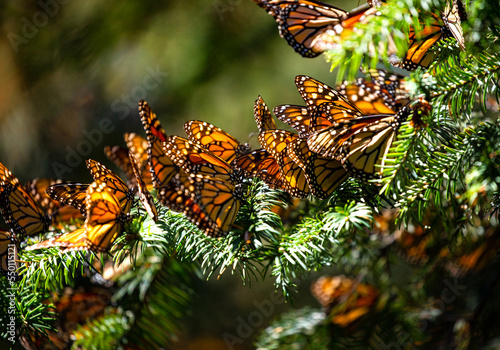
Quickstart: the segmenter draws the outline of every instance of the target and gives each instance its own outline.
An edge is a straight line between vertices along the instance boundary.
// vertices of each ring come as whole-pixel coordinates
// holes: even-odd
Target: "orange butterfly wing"
[[[18,180],[4,165],[0,163],[0,212],[8,226],[18,235],[22,238],[39,233],[41,233],[47,230],[51,222],[50,218],[30,195],[21,185]]]
[[[197,120],[193,120],[184,124],[184,128],[190,140],[204,147],[217,156],[229,163],[231,163],[237,156],[249,151],[249,146],[242,144],[237,140],[226,132],[219,128],[209,123]]]
[[[329,31],[335,31],[335,29],[347,15],[345,11],[322,2],[310,0],[292,1],[275,1],[253,0],[260,6],[273,16],[278,23],[280,36],[284,38],[293,49],[304,57],[315,57],[325,50],[324,44],[322,41],[322,35]]]
[[[163,150],[163,142],[167,140],[167,135],[161,125],[156,115],[145,101],[139,101],[139,112],[143,126],[146,132],[148,145],[147,149],[148,155],[148,163],[150,168],[153,187],[158,190],[162,187],[167,185],[179,169],[165,154]]]

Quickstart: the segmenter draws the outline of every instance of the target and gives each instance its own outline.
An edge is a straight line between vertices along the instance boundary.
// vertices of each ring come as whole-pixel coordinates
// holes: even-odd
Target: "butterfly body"
[[[198,211],[204,213],[199,220],[190,211],[188,217],[197,224],[202,223],[206,234],[213,236],[219,236],[230,229],[233,224],[240,207],[241,193],[241,175],[230,166],[226,161],[191,141],[177,136],[169,136],[164,144],[165,154],[186,174],[186,178],[179,177],[184,187],[190,189],[183,193],[181,198],[185,201],[194,202]]]
[[[136,159],[131,150],[129,152],[130,165],[131,164],[136,179],[137,187],[137,191],[140,199],[144,207],[151,218],[156,222],[158,219],[158,215],[156,207],[153,198],[148,190],[144,181],[141,176],[138,163]]]

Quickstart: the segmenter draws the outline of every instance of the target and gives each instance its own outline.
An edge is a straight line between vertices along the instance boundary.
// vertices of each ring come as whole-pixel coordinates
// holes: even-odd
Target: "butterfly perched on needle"
[[[363,112],[354,103],[350,101],[338,91],[323,83],[310,77],[300,75],[295,78],[295,83],[300,94],[306,104],[306,107],[294,105],[283,105],[275,107],[274,112],[277,118],[294,128],[298,133],[300,138],[304,138],[309,136],[316,131],[329,126],[337,120],[340,120],[349,115],[363,116]],[[336,110],[330,109],[331,114],[325,115],[319,114],[318,107],[324,104],[335,106]]]
[[[147,189],[146,185],[142,177],[139,169],[139,165],[131,149],[129,152],[130,165],[131,164],[134,174],[136,178],[137,188],[137,192],[142,203],[147,212],[152,219],[156,222],[158,219],[158,215],[154,200],[150,193]]]
[[[148,144],[146,139],[139,135],[134,133],[125,133],[124,138],[127,144],[127,147],[115,146],[106,146],[104,149],[106,156],[121,169],[125,172],[129,186],[133,188],[137,186],[136,176],[135,175],[128,155],[130,150],[137,160],[137,166],[142,179],[148,189],[153,188],[150,170],[148,162],[147,152]]]
[[[105,183],[106,185],[107,191],[111,191],[117,199],[123,209],[123,212],[128,213],[131,207],[134,200],[134,196],[133,192],[121,178],[106,167],[100,163],[89,158],[86,162],[87,167],[89,170],[94,180],[99,183]]]
[[[261,145],[276,161],[280,169],[282,178],[284,179],[284,190],[293,196],[301,198],[306,197],[310,192],[310,190],[307,179],[302,169],[290,156],[290,149],[294,147],[300,140],[298,135],[285,130],[268,130],[259,134],[259,141]]]
[[[223,130],[209,123],[197,120],[193,120],[185,123],[184,128],[190,140],[199,144],[230,164],[236,157],[249,151],[251,147],[247,144],[242,144],[232,136]]]
[[[117,236],[121,233],[122,225],[129,220],[128,215],[128,208],[123,206],[119,199],[115,194],[116,192],[105,182],[96,181],[89,186],[87,193],[86,203],[87,211],[87,217],[84,225],[86,237],[85,244],[90,250],[97,251],[108,251],[112,245]]]
[[[376,178],[381,174],[385,159],[400,126],[409,116],[411,109],[407,106],[402,107],[398,104],[398,113],[384,105],[385,100],[378,101],[376,110],[381,109],[392,113],[384,113],[370,114],[363,111],[372,112],[373,104],[362,101],[351,101],[336,90],[308,76],[296,76],[296,84],[299,92],[306,103],[307,112],[302,106],[300,122],[296,119],[288,123],[294,126],[298,125],[303,137],[307,137],[308,149],[323,158],[335,159],[341,162],[344,167],[358,177],[365,179]],[[287,122],[290,118],[285,114],[289,106],[279,107],[277,113],[278,117]],[[374,85],[370,88],[374,89],[379,85]],[[392,100],[392,95],[386,98]]]
[[[386,157],[401,125],[410,115],[411,109],[406,105],[396,114],[387,114],[360,116],[353,114],[326,127],[315,132],[308,138],[307,143],[310,149],[324,157],[339,159],[346,169],[354,175],[364,180],[380,177],[385,165]],[[329,109],[334,107],[327,105],[319,106],[319,114],[330,115]]]
[[[304,57],[312,58],[317,56],[326,50],[334,47],[336,43],[332,41],[332,37],[337,36],[341,36],[345,30],[352,30],[353,27],[366,16],[366,11],[375,11],[376,9],[368,5],[364,5],[354,10],[349,13],[341,9],[320,1],[310,0],[287,1],[273,0],[252,0],[268,12],[278,22],[279,33],[295,51]]]
[[[133,202],[134,198],[133,192],[121,178],[106,167],[100,163],[91,159],[87,159],[86,164],[94,180],[95,181],[104,182],[108,185],[108,189],[112,191],[118,199],[123,207],[124,212],[129,212]],[[61,183],[47,187],[46,192],[52,198],[62,203],[70,205],[80,210],[84,216],[87,214],[86,201],[88,185],[79,183]]]
[[[51,198],[46,192],[47,188],[54,185],[62,183],[62,180],[47,178],[36,178],[25,183],[24,188],[29,192],[32,197],[45,211],[52,219],[52,226],[60,227],[64,224],[70,223],[75,221],[83,219],[82,213],[71,205],[67,205]]]
[[[22,186],[19,181],[4,165],[0,163],[0,213],[3,217],[6,223],[15,234],[17,239],[21,240],[28,236],[47,231],[51,223],[51,218],[45,211]]]
[[[341,162],[335,159],[324,157],[311,151],[307,144],[307,139],[302,138],[288,146],[289,150],[288,153],[290,157],[303,171],[312,194],[319,198],[324,199],[331,195],[335,189],[348,178],[348,173],[344,168]]]
[[[217,223],[210,218],[210,217],[195,200],[196,196],[194,195],[195,187],[195,180],[182,171],[176,174],[168,184],[160,189],[158,193],[158,198],[162,204],[172,210],[183,214],[201,230],[210,236],[215,236],[215,237],[223,235],[220,228]]]
[[[216,237],[221,236],[231,229],[241,205],[241,176],[226,161],[191,141],[177,136],[169,136],[164,144],[165,154],[188,176],[181,180],[187,190],[191,200],[197,205],[197,209],[202,217],[200,219],[191,213],[187,217],[196,224],[203,223],[204,232],[210,236]],[[160,192],[160,201],[167,203],[169,199],[164,197],[166,192]]]
[[[389,62],[397,67],[408,70],[413,70],[419,67],[428,68],[435,60],[439,53],[437,50],[432,50],[432,47],[438,42],[446,38],[453,37],[456,39],[460,48],[464,50],[465,44],[461,21],[466,16],[463,10],[463,6],[459,0],[453,0],[451,4],[448,2],[443,12],[439,14],[428,12],[424,15],[431,19],[431,23],[426,23],[424,18],[420,20],[421,28],[418,30],[412,27],[410,28],[408,49],[404,57],[401,61]]]
[[[283,177],[279,166],[275,158],[265,149],[259,149],[242,155],[237,158],[234,164],[235,167],[243,172],[246,177],[257,177],[264,181],[271,189],[280,189],[284,190],[286,181]],[[259,134],[267,130],[275,130],[277,127],[267,106],[261,96],[258,97],[254,104],[254,117],[258,126]]]
[[[139,103],[139,112],[143,126],[146,132],[148,146],[147,150],[148,156],[147,156],[154,188],[158,190],[162,187],[167,185],[173,177],[179,170],[179,167],[174,164],[165,154],[163,150],[163,142],[167,140],[167,135],[161,125],[156,115],[146,101],[141,100]]]
[[[278,119],[286,123],[296,130],[301,138],[307,137],[312,133],[317,130],[330,125],[337,119],[345,118],[346,112],[354,113],[358,116],[373,114],[394,114],[404,105],[408,103],[408,92],[401,87],[403,77],[380,70],[369,71],[372,75],[372,81],[361,78],[350,84],[345,82],[335,89],[315,79],[305,76],[296,76],[296,85],[307,106],[291,105],[281,105],[274,108],[274,113]],[[324,103],[332,103],[338,107],[338,118],[332,115],[324,116],[317,116],[313,121],[313,117],[317,112],[317,107]]]
[[[109,250],[117,236],[121,233],[122,225],[129,220],[128,213],[115,195],[115,189],[109,187],[107,183],[100,178],[87,187],[85,200],[86,216],[84,227],[27,247],[26,250],[33,250],[54,247],[59,247],[63,252],[75,250],[88,250],[104,252]]]

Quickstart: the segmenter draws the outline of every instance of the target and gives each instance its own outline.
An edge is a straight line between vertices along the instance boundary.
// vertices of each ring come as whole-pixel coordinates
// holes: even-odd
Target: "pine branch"
[[[304,275],[312,270],[317,270],[336,263],[342,256],[338,247],[340,247],[358,233],[370,227],[373,219],[372,210],[365,204],[350,201],[343,206],[337,206],[315,218],[306,218],[297,228],[294,232],[283,236],[277,250],[272,251],[269,260],[272,265],[272,275],[276,277],[275,285],[282,290],[286,298],[290,299],[294,286],[293,279]]]
[[[19,254],[19,259],[26,263],[20,267],[19,272],[23,279],[19,284],[21,289],[29,287],[37,288],[38,286],[48,290],[60,290],[66,285],[71,285],[76,277],[85,275],[89,268],[92,269],[92,261],[97,257],[93,252],[73,251],[64,253],[58,248],[52,248],[35,251],[22,250]]]
[[[500,86],[500,46],[492,42],[490,50],[467,56],[463,54],[458,57],[454,55],[449,57],[447,61],[442,61],[434,66],[432,73],[435,78],[435,83],[431,86],[424,87],[430,94],[433,98],[431,102],[434,105],[448,105],[452,115],[464,119],[469,119],[474,108],[476,102],[479,102],[484,114],[487,114],[488,104],[488,96],[494,95],[497,101],[500,102],[499,94],[498,90]],[[440,48],[446,47],[447,42],[436,45]],[[500,40],[500,37],[495,39]]]
[[[131,314],[121,314],[117,312],[108,312],[99,318],[91,321],[84,325],[77,328],[73,333],[76,339],[72,346],[85,349],[100,350],[110,350],[117,349],[121,339],[125,333],[125,332],[129,330],[131,322],[130,320]]]
[[[418,222],[421,222],[426,210],[432,199],[438,208],[442,206],[441,201],[441,191],[445,190],[446,196],[444,197],[449,199],[453,197],[456,191],[463,192],[466,187],[464,179],[466,173],[471,167],[477,154],[481,153],[487,139],[491,137],[493,134],[498,135],[496,131],[497,126],[490,124],[483,124],[476,127],[471,127],[464,132],[457,135],[454,140],[447,145],[443,145],[440,149],[429,154],[429,158],[425,166],[425,172],[419,176],[419,178],[411,181],[401,193],[400,199],[395,205],[401,208],[401,212],[402,217],[407,218],[403,221],[408,222],[408,214],[413,213],[418,218]]]
[[[195,280],[192,268],[184,264],[180,264],[174,259],[164,259],[162,264],[157,257],[153,256],[154,260],[147,259],[138,270],[122,275],[119,280],[124,282],[122,288],[115,296],[122,307],[130,307],[133,312],[134,318],[129,330],[124,336],[127,342],[152,348],[159,348],[171,343],[177,339],[180,323],[191,303],[194,292],[193,287]]]
[[[28,332],[35,336],[48,336],[48,331],[54,331],[54,317],[56,314],[50,309],[51,305],[47,305],[44,301],[49,298],[49,292],[43,290],[38,292],[31,288],[20,288],[17,284],[13,286],[9,284],[7,278],[0,278],[0,302],[1,308],[0,325],[2,328],[2,339],[10,339],[14,338],[17,342],[19,337]],[[11,328],[11,316],[15,317],[15,326]],[[12,329],[13,333],[8,332]]]
[[[283,315],[269,327],[262,331],[255,343],[257,350],[271,350],[286,349],[292,347],[299,349],[307,349],[311,350],[315,349],[319,350],[328,348],[329,340],[327,327],[321,326],[325,319],[325,314],[318,310],[308,308],[304,308]]]
[[[430,10],[435,13],[439,13],[445,8],[445,3],[438,0],[417,1],[413,0],[400,1],[388,0],[384,6],[380,6],[376,16],[370,16],[366,23],[356,23],[356,30],[343,33],[342,38],[332,49],[327,52],[327,61],[332,62],[332,69],[338,67],[337,79],[338,83],[344,79],[352,81],[356,76],[361,65],[365,70],[376,66],[381,59],[387,66],[391,54],[395,54],[399,57],[403,57],[408,47],[408,36],[411,24],[417,32],[422,29],[424,24],[429,24],[432,19],[426,12]]]

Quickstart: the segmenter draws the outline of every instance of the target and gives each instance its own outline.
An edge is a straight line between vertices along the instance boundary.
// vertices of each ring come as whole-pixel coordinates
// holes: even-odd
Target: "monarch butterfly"
[[[347,28],[351,29],[355,24],[362,20],[366,13],[372,9],[370,6],[364,5],[354,10],[350,13],[323,2],[311,0],[288,1],[268,0],[252,0],[274,17],[279,26],[279,32],[281,37],[283,37],[294,50],[304,57],[312,58],[317,56],[325,50],[333,47],[332,36],[340,35]]]
[[[89,185],[78,183],[61,183],[46,187],[46,193],[53,199],[62,203],[72,206],[80,211],[83,216],[87,215],[86,214],[85,202],[86,196],[86,191]]]
[[[120,177],[119,177],[103,165],[98,162],[91,159],[86,160],[87,167],[90,171],[95,181],[104,182],[108,184],[110,190],[112,190],[119,200],[122,205],[125,212],[129,212],[134,198],[133,193],[127,186]],[[80,210],[81,214],[85,216],[87,212],[86,207],[86,193],[89,185],[78,183],[62,183],[47,187],[46,192],[52,198],[62,203],[70,205]]]
[[[464,40],[459,11],[458,1],[454,0],[452,5],[447,4],[443,13],[439,15],[432,13],[427,14],[433,19],[430,24],[421,23],[422,27],[422,31],[416,31],[412,26],[410,29],[408,50],[402,62],[390,62],[395,66],[408,70],[413,70],[419,67],[428,68],[438,55],[440,53],[429,49],[436,43],[444,38],[453,36],[457,41],[460,47],[464,49]]]
[[[130,190],[124,181],[110,170],[100,163],[89,158],[86,162],[87,168],[89,169],[92,176],[94,180],[100,183],[106,183],[107,187],[107,190],[112,192],[116,197],[120,203],[124,213],[128,213],[132,205],[134,198],[133,192]]]
[[[399,101],[394,100],[392,96],[383,88],[371,81],[370,81],[361,78],[356,80],[356,82],[351,84],[343,83],[337,87],[338,92],[343,95],[365,115],[380,114],[395,114],[402,105]]]
[[[275,123],[269,110],[266,104],[260,95],[259,95],[257,99],[254,104],[254,117],[258,126],[259,132],[266,130],[270,130],[277,129],[276,123]]]
[[[223,181],[229,181],[236,184],[240,181],[239,173],[234,171],[232,167],[224,160],[216,155],[195,143],[187,139],[177,136],[169,136],[164,144],[164,151],[167,156],[171,158],[173,162],[188,174],[193,177],[205,176],[214,177]]]
[[[128,149],[131,151],[135,158],[138,162],[138,170],[140,171],[141,177],[145,183],[148,190],[154,187],[153,186],[151,176],[151,171],[148,162],[148,144],[147,140],[143,137],[135,133],[125,133],[124,136]]]
[[[123,210],[123,206],[115,195],[115,191],[105,182],[101,182],[97,180],[90,185],[87,191],[86,203],[87,211],[87,215],[84,227],[86,236],[85,241],[85,246],[91,250],[96,251],[108,251],[116,238],[121,231],[122,226],[127,220],[126,216],[128,211]]]
[[[0,163],[0,212],[6,223],[20,239],[32,235],[46,231],[49,227],[51,223],[51,219],[42,208],[21,185],[18,180],[4,165]]]
[[[285,189],[285,180],[282,175],[280,168],[275,158],[268,152],[264,149],[260,149],[245,154],[238,157],[235,162],[235,167],[240,170],[248,177],[258,177],[266,183],[271,189]],[[258,126],[259,132],[277,129],[277,127],[267,106],[261,96],[258,97],[254,104],[254,117]]]
[[[386,71],[381,69],[371,69],[367,72],[370,76],[372,83],[378,87],[378,93],[388,105],[390,107],[396,111],[402,106],[406,105],[410,102],[409,95],[409,90],[408,90],[404,80],[404,76]],[[375,88],[376,92],[377,88]]]
[[[308,145],[312,151],[326,157],[339,159],[347,170],[364,180],[379,176],[385,163],[385,158],[390,148],[398,130],[402,122],[406,120],[410,112],[410,108],[405,106],[396,114],[388,115],[388,114],[364,116],[358,117],[354,115],[350,115],[342,121],[337,122],[328,127],[318,131],[310,136],[307,141]],[[324,109],[328,110],[332,106],[324,105],[318,108],[320,111]],[[327,110],[325,114],[330,114]]]
[[[344,112],[362,115],[362,111],[350,101],[336,90],[325,84],[311,77],[303,75],[298,75],[295,79],[295,83],[302,98],[305,102],[310,113],[312,114],[316,111],[317,107],[323,104],[333,104],[339,111],[339,116],[332,116],[332,120],[338,120],[343,118]]]
[[[146,101],[141,100],[139,103],[139,112],[143,126],[146,132],[148,144],[147,153],[148,151],[148,161],[150,168],[153,186],[157,190],[167,184],[178,171],[179,169],[164,153],[162,144],[167,138],[166,134],[155,114],[147,103]]]
[[[274,113],[280,120],[286,123],[296,130],[301,138],[307,137],[313,132],[331,125],[334,121],[345,117],[349,111],[356,111],[357,116],[364,114],[393,114],[409,101],[404,99],[408,97],[407,91],[400,88],[401,76],[391,75],[383,70],[373,72],[373,82],[360,78],[353,84],[344,83],[338,87],[338,91],[315,79],[305,76],[297,76],[296,81],[299,91],[310,108],[294,105],[282,105],[275,108]],[[331,113],[334,109],[329,109],[331,115],[317,116],[313,120],[313,115],[318,112],[317,107],[324,103],[333,103],[336,107],[337,116]]]
[[[184,128],[190,140],[199,144],[207,149],[211,152],[229,163],[231,163],[237,156],[249,151],[250,148],[248,144],[240,144],[240,142],[223,130],[209,123],[197,120],[189,121],[184,124]]]
[[[16,271],[18,267],[18,265],[16,261],[18,248],[16,243],[10,231],[0,230],[0,272],[6,276],[17,277]],[[11,259],[14,258],[14,260]]]
[[[147,141],[141,136],[134,133],[124,133],[124,139],[126,140],[128,148],[117,146],[106,146],[104,149],[106,156],[125,172],[129,186],[134,189],[137,185],[137,181],[128,155],[130,150],[135,156],[138,162],[138,170],[147,188],[152,188],[152,181],[148,163],[147,160]]]
[[[228,231],[232,226],[240,207],[241,191],[239,183],[241,179],[237,171],[234,171],[224,160],[195,144],[189,140],[176,136],[169,136],[164,144],[164,149],[168,157],[178,166],[193,180],[190,186],[191,197],[211,222],[215,223],[217,229],[212,229],[208,228],[204,231],[209,235],[214,236],[220,236],[224,232]]]
[[[284,130],[268,130],[259,134],[259,141],[262,147],[272,155],[276,160],[280,168],[282,176],[285,181],[284,188],[288,193],[296,197],[302,198],[307,196],[311,192],[306,178],[304,172],[300,166],[296,164],[290,156],[290,149],[300,142],[298,135]]]
[[[162,204],[172,210],[183,214],[201,230],[210,236],[217,237],[222,235],[222,231],[216,223],[210,219],[210,218],[195,201],[193,197],[194,187],[194,180],[182,171],[178,172],[167,185],[161,188],[158,194],[158,198]]]
[[[85,199],[86,218],[84,227],[27,247],[28,250],[32,250],[53,247],[58,247],[65,252],[72,250],[84,250],[89,249],[95,251],[106,251],[110,249],[113,242],[117,236],[121,231],[122,224],[128,219],[127,212],[123,210],[123,206],[115,195],[115,189],[109,187],[107,181],[100,181],[104,178],[99,178],[87,187]]]
[[[235,162],[235,166],[243,171],[247,177],[257,177],[264,181],[270,188],[284,190],[285,188],[286,180],[284,179],[277,161],[270,153],[263,149],[259,149],[243,155],[237,158]]]
[[[299,139],[289,147],[290,158],[304,171],[304,175],[314,196],[324,199],[331,195],[336,188],[348,177],[348,174],[340,162],[334,159],[323,157],[310,151],[306,139]]]
[[[131,150],[129,152],[130,163],[132,167],[134,174],[136,178],[138,195],[144,207],[149,215],[155,222],[158,220],[158,216],[155,204],[153,199],[149,191],[147,190],[146,185],[143,180],[140,173],[138,163],[136,159]]]
[[[61,184],[63,180],[59,180],[47,178],[36,178],[24,184],[25,189],[29,192],[32,197],[45,211],[51,218],[52,222],[52,225],[70,222],[71,220],[82,219],[82,214],[75,208],[70,205],[64,205],[60,202],[50,197],[46,192],[47,188],[56,184]]]

